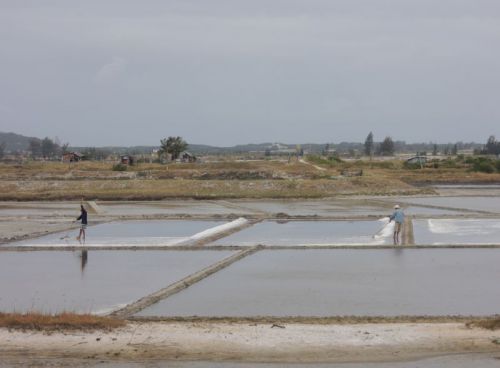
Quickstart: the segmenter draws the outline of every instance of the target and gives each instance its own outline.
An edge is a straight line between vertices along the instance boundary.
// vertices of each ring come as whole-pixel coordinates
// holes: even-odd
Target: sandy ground
[[[64,357],[105,359],[155,359],[258,362],[357,362],[400,361],[455,353],[484,352],[500,352],[500,346],[496,342],[500,337],[500,331],[467,328],[463,323],[397,323],[340,325],[294,324],[273,325],[268,323],[189,322],[130,322],[126,327],[108,332],[63,332],[47,333],[36,331],[23,332],[0,329],[0,355],[6,357],[22,356],[28,352],[38,357]]]

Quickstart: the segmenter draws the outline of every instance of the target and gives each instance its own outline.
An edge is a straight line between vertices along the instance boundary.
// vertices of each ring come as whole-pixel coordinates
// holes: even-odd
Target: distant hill
[[[34,139],[34,137],[29,137],[14,133],[6,133],[0,132],[0,143],[6,143],[6,151],[14,152],[23,151],[28,149],[30,140]]]
[[[289,154],[286,152],[294,152],[298,144],[272,143],[264,143],[237,145],[229,147],[221,147],[199,144],[189,144],[188,151],[195,155],[238,154],[253,152],[264,152],[269,149],[273,154]],[[33,137],[28,137],[18,134],[0,132],[0,143],[6,142],[6,151],[13,152],[27,150],[31,139],[40,139]],[[158,149],[159,146],[114,146],[94,147],[99,150],[108,153],[123,154],[146,154],[151,153],[153,149]],[[432,152],[435,144],[431,143],[407,143],[403,141],[395,141],[395,147],[397,152]],[[353,151],[363,152],[364,148],[364,144],[359,142],[342,142],[338,143],[329,143],[328,148],[339,152],[346,152]],[[326,144],[312,144],[307,143],[299,145],[308,153],[320,153],[326,148]],[[465,143],[463,142],[455,142],[459,150],[470,149],[481,149],[484,145],[472,142]],[[446,149],[451,149],[455,143],[438,143],[437,147],[441,153]],[[69,149],[82,152],[86,151],[89,147],[84,147],[70,146]],[[375,142],[375,146],[380,143]]]
[[[199,144],[189,144],[187,151],[188,151],[195,155],[226,154],[236,154],[254,152],[263,152],[269,149],[273,152],[285,152],[288,150],[295,151],[297,144],[269,143],[260,143],[258,144],[251,144],[239,145],[228,147],[221,147]],[[132,146],[128,147],[122,146],[106,146],[102,147],[95,147],[100,150],[120,154],[143,154],[152,152],[153,148],[158,150],[159,146]],[[309,152],[320,152],[325,145],[323,144],[308,144],[301,147],[307,148]],[[88,147],[83,147],[71,146],[70,149],[72,150],[84,152]]]

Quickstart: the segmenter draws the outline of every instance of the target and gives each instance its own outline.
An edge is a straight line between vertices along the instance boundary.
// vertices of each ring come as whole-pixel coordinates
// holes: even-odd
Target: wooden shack
[[[135,161],[135,158],[133,156],[129,155],[121,155],[120,158],[120,163],[124,165],[134,165]]]
[[[76,162],[80,161],[83,157],[83,156],[81,153],[77,152],[67,152],[62,154],[62,161],[65,162]]]

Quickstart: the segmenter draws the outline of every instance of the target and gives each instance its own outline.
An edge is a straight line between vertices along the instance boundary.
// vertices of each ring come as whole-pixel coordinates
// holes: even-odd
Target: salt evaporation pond
[[[14,252],[0,252],[0,312],[22,312],[34,310],[42,312],[58,312],[65,311],[103,313],[125,305],[181,279],[230,255],[228,251],[88,251],[87,253],[62,251]]]
[[[414,231],[416,244],[443,245],[475,245],[500,244],[500,219],[429,219],[427,220],[413,220]]]
[[[329,200],[317,201],[318,200],[298,201],[290,200],[244,201],[234,200],[230,202],[255,211],[264,212],[269,214],[284,213],[293,216],[339,216],[382,215],[391,211],[383,206],[377,206],[366,203],[362,200],[350,200],[337,200],[333,201]]]
[[[382,204],[378,206],[369,204],[362,200],[350,200],[320,201],[315,201],[311,200],[305,201],[279,201],[275,200],[263,201],[234,201],[230,202],[255,211],[263,212],[270,214],[285,213],[291,216],[327,216],[338,217],[361,216],[389,216],[393,211],[393,203]],[[451,210],[431,208],[423,206],[410,206],[404,209],[409,214],[415,214],[456,215],[461,212]]]
[[[244,259],[184,290],[138,313],[139,316],[198,316],[211,317],[234,316],[340,316],[345,315],[368,316],[438,315],[471,315],[480,316],[497,314],[500,301],[500,290],[497,286],[500,275],[500,249],[357,249],[311,249],[307,250],[264,250]]]
[[[421,205],[426,205],[437,206],[461,209],[467,209],[471,211],[483,211],[496,213],[500,213],[500,197],[420,197],[418,198],[399,198],[398,201],[406,203],[411,203]]]
[[[79,203],[63,202],[25,202],[21,203],[15,202],[0,202],[0,217],[19,216],[73,216],[78,217],[80,210]]]
[[[406,207],[402,206],[403,210],[406,215],[429,216],[445,216],[449,215],[456,216],[464,214],[458,210],[452,210],[436,208],[432,208],[421,206],[410,206]],[[393,210],[388,213],[392,214]]]
[[[191,215],[227,215],[233,213],[238,213],[245,212],[229,208],[215,202],[201,201],[184,200],[182,201],[165,201],[143,202],[130,202],[126,203],[120,202],[99,202],[98,205],[106,214],[113,215],[174,215],[178,214]]]
[[[149,246],[172,245],[178,244],[194,234],[225,223],[221,221],[177,220],[143,220],[139,221],[125,221],[105,223],[93,226],[89,226],[86,231],[86,240],[85,245],[90,246]],[[48,245],[63,246],[82,245],[75,239],[79,232],[78,228],[73,230],[48,235],[38,238],[8,244],[18,246],[27,246],[31,245],[38,246]]]
[[[214,244],[221,245],[226,245],[249,246],[258,244],[265,245],[291,246],[324,245],[378,245],[391,244],[392,240],[393,223],[388,225],[388,218],[377,221],[269,221],[265,221],[224,238],[217,240]]]
[[[227,362],[221,361],[182,361],[178,360],[168,361],[160,361],[156,360],[148,361],[115,360],[105,359],[44,358],[40,357],[4,357],[0,363],[0,368],[26,367],[37,368],[83,367],[88,368],[142,368],[146,367],[153,368],[282,368],[286,367],[299,368],[425,368],[469,368],[473,367],[484,368],[498,368],[498,354],[492,353],[473,354],[455,354],[408,361],[373,362],[351,363],[295,363],[291,364],[279,363],[250,363],[234,361]]]

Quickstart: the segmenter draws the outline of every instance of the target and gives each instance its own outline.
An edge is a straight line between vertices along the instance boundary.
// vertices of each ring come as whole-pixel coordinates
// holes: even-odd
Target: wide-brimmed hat
[[[400,206],[396,204],[394,207],[394,209],[400,209]]]

